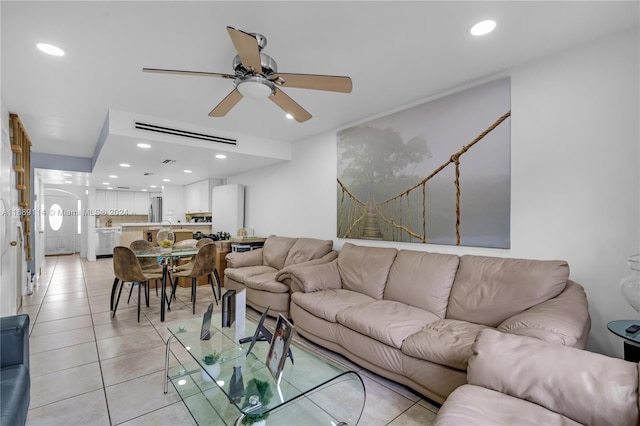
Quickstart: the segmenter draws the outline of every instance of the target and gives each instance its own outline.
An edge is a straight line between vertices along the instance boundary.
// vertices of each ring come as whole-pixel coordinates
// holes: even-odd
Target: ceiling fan
[[[266,37],[256,33],[249,33],[230,27],[226,28],[238,53],[234,58],[233,63],[234,74],[229,74],[149,68],[143,68],[143,72],[205,76],[233,79],[234,89],[208,115],[212,117],[224,117],[244,96],[258,99],[267,97],[283,110],[292,116],[297,122],[303,122],[311,118],[311,114],[282,91],[279,87],[288,87],[348,93],[352,91],[352,82],[349,76],[340,76],[278,73],[276,62],[269,56],[261,52],[267,43]]]

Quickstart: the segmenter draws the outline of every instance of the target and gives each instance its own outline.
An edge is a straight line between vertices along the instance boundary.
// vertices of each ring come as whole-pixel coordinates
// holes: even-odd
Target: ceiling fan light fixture
[[[252,99],[265,99],[272,95],[275,91],[275,85],[270,81],[262,77],[257,76],[243,77],[237,84],[238,91],[245,97]]]
[[[284,116],[286,116],[286,118],[291,120],[295,118],[294,117],[292,114],[288,113]]]

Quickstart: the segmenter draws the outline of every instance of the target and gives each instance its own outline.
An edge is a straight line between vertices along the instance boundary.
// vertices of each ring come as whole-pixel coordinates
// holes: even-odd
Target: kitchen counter
[[[198,222],[194,223],[186,222],[181,222],[179,223],[172,223],[170,228],[179,229],[185,227],[202,226],[206,226],[211,227],[213,222]],[[166,226],[166,224],[158,223],[123,223],[119,225],[123,228],[128,227],[138,227],[149,228],[158,227],[158,229],[163,226]]]

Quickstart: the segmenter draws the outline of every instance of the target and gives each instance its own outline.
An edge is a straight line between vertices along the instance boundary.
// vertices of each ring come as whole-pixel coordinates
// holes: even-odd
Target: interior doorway
[[[76,197],[71,194],[47,195],[45,201],[46,205],[45,234],[45,255],[55,255],[72,254],[76,252],[77,214]]]

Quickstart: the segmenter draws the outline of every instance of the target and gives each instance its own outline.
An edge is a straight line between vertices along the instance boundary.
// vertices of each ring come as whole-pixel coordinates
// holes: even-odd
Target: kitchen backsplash
[[[116,215],[112,216],[106,215],[97,215],[96,218],[96,228],[109,227],[119,227],[123,223],[148,223],[148,215]]]

